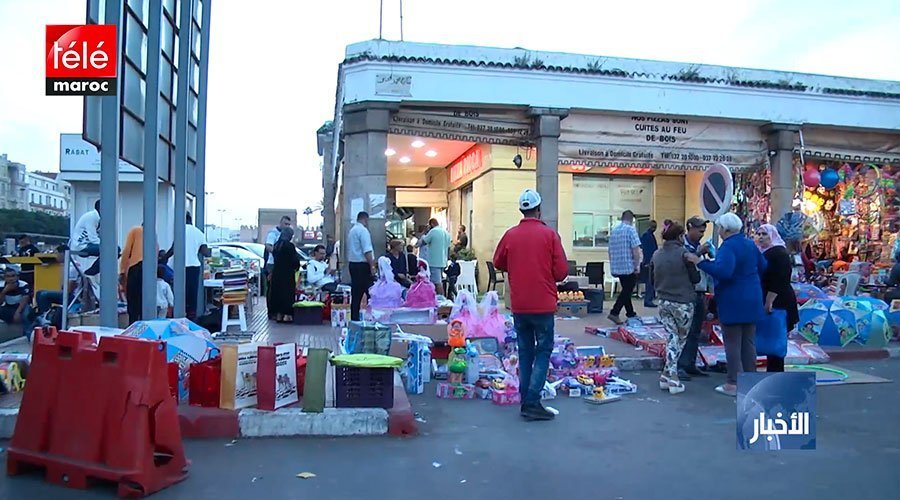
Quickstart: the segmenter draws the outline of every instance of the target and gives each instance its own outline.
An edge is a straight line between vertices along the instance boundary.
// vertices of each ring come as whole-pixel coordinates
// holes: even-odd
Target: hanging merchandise
[[[768,168],[750,173],[740,173],[734,175],[735,195],[732,210],[744,220],[748,228],[754,228],[769,221],[772,216],[770,200],[771,196],[771,172]]]

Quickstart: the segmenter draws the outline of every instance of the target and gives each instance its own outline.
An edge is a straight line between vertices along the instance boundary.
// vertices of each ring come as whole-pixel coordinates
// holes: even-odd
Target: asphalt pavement
[[[523,422],[514,407],[498,407],[487,401],[452,401],[435,399],[432,392],[410,399],[422,419],[420,437],[406,438],[272,439],[188,441],[185,446],[192,463],[188,480],[153,496],[160,499],[229,499],[233,498],[310,499],[518,499],[523,498],[676,499],[877,499],[900,498],[900,432],[900,360],[842,363],[848,368],[888,378],[894,383],[818,387],[817,451],[748,452],[735,449],[735,400],[712,391],[723,375],[689,382],[687,391],[674,397],[655,389],[656,373],[626,374],[641,387],[639,393],[601,407],[562,397],[549,403],[561,412],[554,422]],[[81,492],[49,486],[38,476],[0,477],[0,498],[110,498],[115,490],[99,488]],[[312,472],[316,477],[299,480],[297,473]]]

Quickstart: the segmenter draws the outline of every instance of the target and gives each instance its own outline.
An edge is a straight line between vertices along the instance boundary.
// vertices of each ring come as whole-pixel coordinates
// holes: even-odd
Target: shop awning
[[[704,170],[714,163],[724,163],[736,172],[757,170],[767,165],[766,148],[763,135],[758,126],[750,124],[720,123],[662,116],[640,115],[625,116],[573,113],[561,122],[560,151],[560,165],[582,165],[594,167],[647,168],[663,170]]]
[[[409,188],[396,188],[395,197],[395,204],[397,207],[410,208],[446,208],[448,204],[447,192],[443,189]]]
[[[802,127],[803,145],[795,148],[795,153],[800,154],[805,157],[845,162],[885,164],[889,163],[900,164],[900,134],[891,134],[876,132],[849,132],[845,130],[837,130],[821,127]]]

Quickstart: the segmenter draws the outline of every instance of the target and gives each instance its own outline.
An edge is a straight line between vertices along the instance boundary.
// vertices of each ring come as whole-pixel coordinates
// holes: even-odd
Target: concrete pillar
[[[544,223],[558,231],[559,209],[559,171],[558,167],[559,151],[560,121],[568,115],[568,110],[552,108],[530,108],[529,113],[533,118],[533,133],[536,144],[537,153],[536,176],[536,188],[542,198],[541,212]]]
[[[333,124],[329,121],[324,124],[317,132],[317,141],[319,154],[323,159],[322,175],[323,189],[323,208],[322,212],[323,220],[323,234],[336,237],[335,204],[335,188],[333,166],[333,156],[334,137]]]
[[[770,221],[776,221],[791,211],[797,180],[793,165],[793,154],[795,143],[795,136],[801,127],[795,125],[771,123],[763,126],[762,131],[766,136],[771,172],[771,195],[770,202],[771,208]]]
[[[374,253],[376,258],[385,253],[386,241],[385,223],[388,209],[387,202],[387,158],[384,153],[387,147],[387,134],[392,112],[398,109],[398,105],[390,103],[364,102],[345,106],[343,114],[343,133],[345,137],[344,165],[341,174],[343,178],[342,233],[341,238],[345,260],[349,229],[355,221],[360,208],[370,214],[369,227],[372,239]]]

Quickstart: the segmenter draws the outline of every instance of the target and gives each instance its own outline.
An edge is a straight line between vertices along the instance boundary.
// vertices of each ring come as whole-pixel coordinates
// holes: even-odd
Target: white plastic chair
[[[477,265],[477,261],[458,261],[460,268],[460,273],[456,285],[457,291],[465,290],[469,291],[472,295],[477,297],[478,292],[477,288],[477,284],[475,276],[475,272]]]
[[[618,284],[618,279],[613,276],[611,272],[610,261],[604,261],[604,278],[603,285],[604,291],[609,293],[611,298],[616,296]]]

